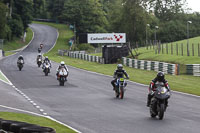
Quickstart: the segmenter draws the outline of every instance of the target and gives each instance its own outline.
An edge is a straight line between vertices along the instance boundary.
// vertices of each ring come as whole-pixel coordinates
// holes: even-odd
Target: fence
[[[156,72],[160,71],[164,72],[166,74],[179,75],[179,65],[177,64],[172,64],[163,62],[151,61],[140,60],[127,58],[123,57],[123,65],[134,68],[138,69],[149,70],[158,71]]]
[[[200,56],[200,44],[196,44],[192,43],[189,45],[190,44],[176,43],[172,44],[174,43],[167,44],[169,43],[163,44],[161,42],[157,42],[159,43],[146,45],[146,49],[149,50],[153,49],[155,52],[155,54],[167,54],[181,56]]]
[[[187,64],[186,67],[186,72],[188,75],[199,76],[200,76],[200,64]]]
[[[58,54],[62,56],[64,56],[65,55],[70,57],[79,59],[88,61],[93,62],[101,63],[104,64],[104,59],[102,57],[89,55],[90,54],[84,54],[86,53],[82,51],[81,53],[81,51],[73,52],[63,52],[60,50],[58,50]]]

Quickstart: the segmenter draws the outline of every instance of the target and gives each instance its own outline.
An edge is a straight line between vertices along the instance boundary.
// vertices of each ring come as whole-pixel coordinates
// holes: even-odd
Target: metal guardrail
[[[72,52],[68,51],[58,50],[58,54],[62,56],[67,56],[73,58],[75,58],[87,61],[100,63],[103,64],[104,64],[104,59],[102,57],[89,55],[90,54],[85,54],[85,51],[74,51]]]

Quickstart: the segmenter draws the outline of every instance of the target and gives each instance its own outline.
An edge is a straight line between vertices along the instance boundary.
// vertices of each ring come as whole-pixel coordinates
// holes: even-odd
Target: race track
[[[55,77],[55,71],[58,65],[57,63],[53,63],[53,67],[49,76],[45,77],[41,69],[37,67],[36,63],[37,49],[40,43],[44,43],[44,48],[43,52],[47,52],[55,43],[57,36],[56,29],[47,26],[36,24],[32,24],[31,27],[35,33],[35,37],[29,46],[21,52],[13,56],[11,56],[0,61],[0,68],[15,86],[23,92],[45,110],[49,115],[58,120],[71,126],[84,133],[200,133],[200,108],[199,104],[200,98],[192,96],[177,93],[173,93],[172,97],[169,101],[169,106],[163,120],[154,119],[150,118],[149,110],[146,106],[147,88],[146,86],[137,84],[132,82],[128,82],[127,90],[125,94],[125,98],[122,100],[116,99],[110,83],[113,77],[93,73],[71,67],[69,67],[70,74],[67,82],[64,87],[58,86],[58,82]],[[17,68],[16,64],[17,58],[21,53],[25,58],[25,66],[20,73]]]

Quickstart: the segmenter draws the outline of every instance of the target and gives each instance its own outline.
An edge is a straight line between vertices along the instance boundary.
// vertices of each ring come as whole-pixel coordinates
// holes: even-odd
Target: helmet
[[[118,70],[122,70],[123,69],[123,65],[122,64],[118,64],[117,67]]]
[[[65,63],[64,61],[61,61],[61,64],[62,66],[66,64]]]
[[[40,53],[37,55],[41,56],[43,54]]]
[[[48,59],[48,56],[46,56],[45,59]]]
[[[21,54],[19,57],[23,57]]]
[[[163,72],[158,72],[157,76],[157,80],[160,82],[162,82],[163,81],[165,77]]]

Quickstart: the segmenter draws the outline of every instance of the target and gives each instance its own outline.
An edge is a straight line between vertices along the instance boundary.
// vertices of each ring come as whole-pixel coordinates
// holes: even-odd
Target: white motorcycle
[[[45,77],[46,75],[47,77],[50,72],[50,67],[51,67],[49,63],[47,61],[44,65],[43,70],[44,68],[43,72],[45,73]]]
[[[68,73],[65,68],[61,68],[58,73],[57,78],[58,81],[59,79],[59,84],[60,86],[64,86],[64,84],[67,80]]]

